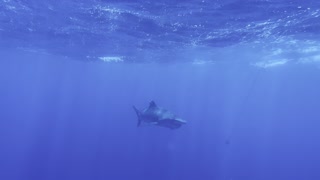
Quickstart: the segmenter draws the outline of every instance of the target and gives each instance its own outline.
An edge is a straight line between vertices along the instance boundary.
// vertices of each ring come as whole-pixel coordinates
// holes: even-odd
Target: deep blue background
[[[319,38],[320,6],[319,1],[277,0],[229,0],[147,1],[63,0],[59,1],[45,0],[0,0],[0,180],[200,180],[320,180],[320,131],[320,83],[320,47]],[[137,119],[132,107],[145,108],[151,100],[189,122],[179,129],[174,130],[158,127],[136,127]]]
[[[311,66],[289,66],[266,70],[248,66],[223,64],[201,67],[186,64],[170,65],[142,64],[130,65],[122,64],[90,63],[60,59],[53,56],[46,56],[34,54],[16,54],[5,52],[0,64],[1,102],[0,125],[1,143],[0,156],[0,179],[221,179],[298,179],[320,179],[319,130],[319,96],[320,86],[316,84],[320,81],[319,70]],[[131,106],[145,107],[152,99],[186,119],[188,124],[177,130],[154,127],[136,127],[136,116]]]

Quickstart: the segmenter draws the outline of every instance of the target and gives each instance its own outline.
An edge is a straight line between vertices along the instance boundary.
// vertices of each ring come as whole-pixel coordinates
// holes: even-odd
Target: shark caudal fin
[[[140,115],[141,117],[141,113],[134,105],[133,108],[135,111],[137,115],[138,119],[137,127],[138,125],[138,128],[141,124],[141,120]]]

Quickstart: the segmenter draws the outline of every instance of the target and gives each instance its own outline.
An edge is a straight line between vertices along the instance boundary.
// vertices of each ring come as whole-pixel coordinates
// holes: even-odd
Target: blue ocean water
[[[313,0],[304,1],[292,0],[161,0],[157,1],[127,0],[41,0],[0,0],[0,180],[199,180],[320,180],[320,110],[320,2]],[[187,121],[187,124],[176,130],[153,126],[137,127],[137,118],[132,106],[144,109],[151,100],[168,109]]]

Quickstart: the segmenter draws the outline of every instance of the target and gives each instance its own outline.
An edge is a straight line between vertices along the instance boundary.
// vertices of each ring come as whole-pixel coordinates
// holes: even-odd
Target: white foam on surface
[[[286,59],[278,59],[276,60],[271,60],[258,62],[253,64],[255,66],[261,68],[270,68],[282,66],[288,63],[290,61]]]
[[[99,57],[100,60],[104,62],[116,62],[116,63],[120,62],[124,62],[124,61],[123,57],[119,56],[102,56],[104,57]]]

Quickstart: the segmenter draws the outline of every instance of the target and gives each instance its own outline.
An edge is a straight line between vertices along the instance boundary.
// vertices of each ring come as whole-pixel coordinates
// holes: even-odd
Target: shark
[[[158,107],[154,101],[149,102],[149,107],[141,111],[139,110],[134,106],[133,107],[134,111],[136,112],[138,119],[137,125],[138,127],[142,125],[142,123],[150,125],[153,125],[167,128],[172,129],[176,129],[181,127],[182,125],[186,124],[186,121],[182,119],[177,117],[172,113],[164,108]]]

